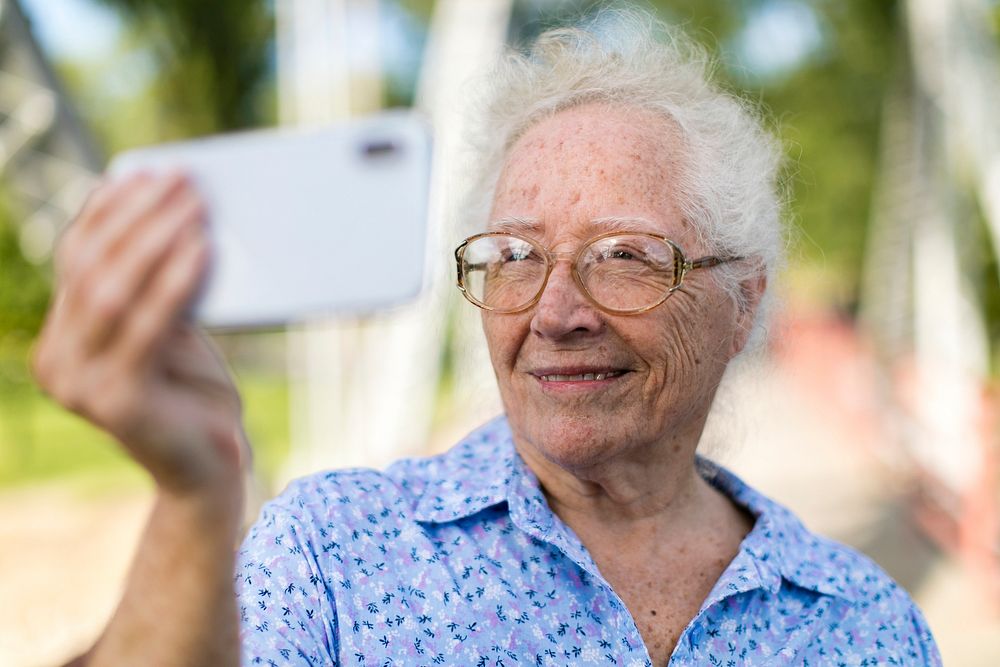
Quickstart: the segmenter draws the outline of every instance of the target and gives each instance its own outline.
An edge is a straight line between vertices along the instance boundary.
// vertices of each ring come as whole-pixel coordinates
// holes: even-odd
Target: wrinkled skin
[[[682,288],[660,306],[640,315],[609,315],[594,307],[573,282],[569,261],[560,261],[537,305],[517,314],[483,313],[483,324],[502,397],[520,452],[529,461],[541,457],[553,464],[587,477],[629,461],[639,464],[669,456],[692,456],[715,390],[729,361],[745,344],[751,313],[739,311],[707,269],[689,273]],[[678,210],[672,185],[679,157],[669,122],[647,111],[626,112],[599,104],[568,109],[531,127],[511,149],[496,191],[491,217],[492,229],[508,229],[508,219],[528,220],[532,227],[524,232],[557,252],[574,252],[591,237],[610,228],[594,220],[613,216],[634,219],[627,223],[631,229],[663,233],[680,245],[690,259],[707,254]],[[628,370],[624,375],[588,387],[539,381],[538,370],[556,368],[596,367]]]
[[[573,530],[635,620],[653,664],[666,665],[682,633],[752,527],[753,519],[698,475],[694,465],[695,452],[716,388],[728,363],[745,345],[754,309],[765,286],[763,278],[742,285],[748,306],[739,310],[708,269],[689,272],[682,287],[661,305],[640,315],[610,315],[596,308],[575,285],[568,260],[559,260],[537,305],[515,315],[484,312],[482,321],[501,394],[519,453],[537,476],[552,511]],[[567,109],[531,127],[512,147],[495,193],[491,229],[522,232],[558,253],[573,253],[592,236],[608,230],[611,216],[627,229],[663,233],[681,246],[690,259],[707,254],[678,210],[673,185],[679,156],[669,122],[648,112],[589,105]],[[611,371],[612,375],[599,380],[596,374]]]

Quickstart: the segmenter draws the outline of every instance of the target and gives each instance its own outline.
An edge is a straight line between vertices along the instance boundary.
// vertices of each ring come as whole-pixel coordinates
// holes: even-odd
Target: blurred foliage
[[[164,114],[155,91],[156,83],[143,74],[126,81],[119,81],[121,60],[141,60],[145,57],[120,44],[111,55],[100,60],[84,61],[64,61],[57,63],[57,69],[67,88],[72,93],[73,101],[107,156],[128,148],[155,143],[166,137],[183,136],[192,132],[184,129],[183,119],[174,120]],[[146,70],[142,64],[136,64],[137,69]]]
[[[420,19],[426,23],[430,22],[434,6],[434,0],[398,0],[398,3],[401,8]]]
[[[2,349],[7,350],[10,339],[29,340],[36,335],[40,328],[48,301],[50,289],[49,282],[40,273],[37,267],[26,260],[21,253],[17,228],[4,200],[0,198],[0,265],[3,269],[3,279],[0,283],[0,341],[5,342]]]
[[[995,253],[984,211],[973,201],[970,206],[975,210],[970,217],[976,222],[965,249],[967,254],[963,259],[968,274],[971,279],[971,286],[984,318],[987,340],[991,342],[990,357],[991,376],[995,379],[1000,378],[1000,285],[997,280],[1000,275],[1000,261]]]
[[[24,427],[23,419],[32,417],[31,406],[19,400],[31,381],[28,361],[30,345],[40,328],[49,298],[49,282],[37,267],[27,262],[21,255],[17,229],[4,201],[0,199],[0,318],[0,429],[6,429],[8,435],[29,447],[33,439],[33,433]]]
[[[118,486],[146,479],[141,470],[111,438],[82,419],[62,409],[31,387],[6,395],[0,403],[0,488],[69,475],[84,477],[97,475],[107,484]],[[255,471],[269,488],[289,450],[288,432],[287,383],[283,377],[259,373],[240,373],[237,382],[243,401],[247,433],[254,445]]]
[[[160,140],[251,127],[266,121],[264,95],[270,92],[266,85],[272,72],[273,14],[268,2],[255,0],[98,0],[103,4],[117,10],[129,25],[132,38],[151,52],[156,75],[150,91],[160,123]]]
[[[0,422],[15,408],[9,401],[10,396],[20,387],[30,382],[27,357],[30,344],[40,329],[49,298],[50,284],[44,274],[26,260],[21,254],[17,229],[4,201],[0,198],[0,268],[2,275],[0,282]]]
[[[856,303],[878,161],[879,136],[883,101],[893,63],[898,26],[897,9],[895,0],[824,0],[814,3],[826,26],[823,51],[784,79],[763,86],[762,98],[780,120],[794,175],[791,184],[793,222],[802,233],[793,246],[792,263],[807,264],[828,272],[828,296],[841,306],[853,310]]]

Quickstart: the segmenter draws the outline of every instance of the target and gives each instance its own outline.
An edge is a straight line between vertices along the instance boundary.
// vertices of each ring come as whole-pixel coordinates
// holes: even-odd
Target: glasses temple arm
[[[458,282],[461,287],[462,282],[463,266],[468,270],[483,270],[487,265],[487,263],[477,263],[473,264],[465,261],[464,258],[456,257],[457,263]]]
[[[725,263],[745,259],[742,257],[728,257],[706,256],[687,262],[685,268],[687,270],[692,270],[702,268],[710,268]]]

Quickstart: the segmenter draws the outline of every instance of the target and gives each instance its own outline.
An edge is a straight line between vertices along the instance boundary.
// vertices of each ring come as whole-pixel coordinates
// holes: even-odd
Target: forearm
[[[122,600],[113,618],[87,660],[89,666],[150,664],[168,666],[236,666],[239,662],[238,618],[233,585],[235,551],[243,500],[239,482],[213,489],[210,496],[179,496],[161,492],[157,498],[130,572]]]

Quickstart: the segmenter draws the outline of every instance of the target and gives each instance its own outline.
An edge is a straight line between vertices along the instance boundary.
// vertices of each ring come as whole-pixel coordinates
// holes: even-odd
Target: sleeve
[[[916,658],[921,660],[920,665],[931,667],[942,667],[943,661],[938,648],[928,625],[923,615],[916,605],[911,603],[910,618],[914,632],[913,637],[913,652]]]
[[[295,495],[287,493],[264,506],[259,521],[251,528],[238,553],[235,577],[235,586],[241,627],[242,665],[338,665],[338,622],[334,597],[310,539],[310,521],[302,502],[295,502]]]

